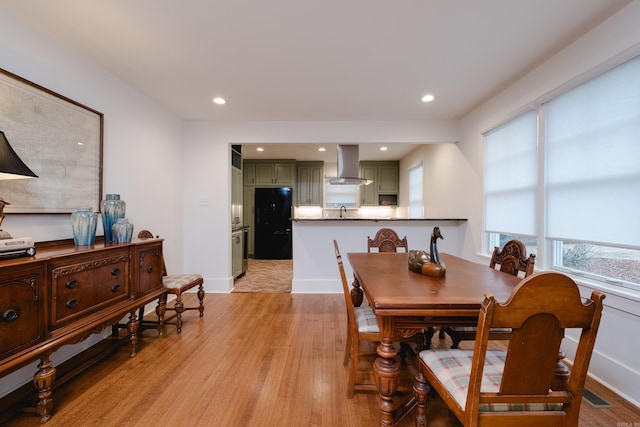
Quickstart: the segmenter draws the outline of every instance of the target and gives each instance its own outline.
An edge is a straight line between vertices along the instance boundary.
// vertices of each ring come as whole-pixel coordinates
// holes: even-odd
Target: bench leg
[[[203,318],[204,310],[204,306],[203,301],[205,296],[205,292],[203,286],[203,284],[200,284],[199,287],[197,294],[199,301],[199,305],[198,309],[200,314],[198,315]]]
[[[181,333],[182,327],[182,321],[181,316],[184,311],[184,305],[182,301],[181,295],[180,291],[177,295],[176,301],[174,307],[176,314],[176,319],[177,333]]]

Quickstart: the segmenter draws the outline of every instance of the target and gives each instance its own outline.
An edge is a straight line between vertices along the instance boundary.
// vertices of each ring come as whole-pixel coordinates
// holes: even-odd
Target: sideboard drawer
[[[125,248],[121,250],[114,251],[103,258],[94,258],[78,259],[78,263],[56,266],[52,264],[51,273],[51,288],[52,296],[51,311],[52,327],[57,327],[89,312],[98,310],[104,306],[129,298],[129,251]]]
[[[15,269],[5,269],[0,276],[0,359],[37,343],[44,338],[44,332],[42,328],[43,309],[42,288],[43,267],[40,263],[33,268],[19,270]]]

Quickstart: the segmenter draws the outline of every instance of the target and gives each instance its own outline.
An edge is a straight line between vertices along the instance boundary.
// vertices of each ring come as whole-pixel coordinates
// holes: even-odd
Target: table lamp
[[[3,131],[0,131],[0,180],[31,178],[37,178],[37,175],[32,171],[27,166],[19,157],[12,148]],[[0,197],[0,226],[4,218],[3,210],[5,206],[11,204]],[[11,235],[7,232],[0,229],[0,239],[10,239]]]

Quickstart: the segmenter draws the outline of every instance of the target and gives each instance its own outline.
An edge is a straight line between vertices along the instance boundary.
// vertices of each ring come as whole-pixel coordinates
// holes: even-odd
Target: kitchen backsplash
[[[407,208],[383,206],[385,207],[373,207],[351,208],[347,208],[346,212],[342,209],[342,217],[351,218],[407,218]],[[294,218],[338,218],[341,216],[340,209],[302,206],[294,208]]]

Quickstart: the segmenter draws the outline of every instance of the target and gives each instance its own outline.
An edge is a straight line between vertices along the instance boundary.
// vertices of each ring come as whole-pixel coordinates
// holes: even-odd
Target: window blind
[[[530,111],[486,133],[484,139],[484,183],[485,231],[522,235],[535,235],[536,196],[537,176],[537,111]]]
[[[640,58],[636,58],[555,98],[544,105],[545,119],[545,129],[547,236],[556,240],[574,240],[617,245],[640,246]]]

